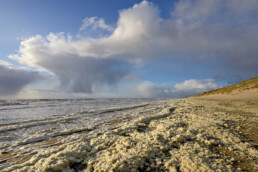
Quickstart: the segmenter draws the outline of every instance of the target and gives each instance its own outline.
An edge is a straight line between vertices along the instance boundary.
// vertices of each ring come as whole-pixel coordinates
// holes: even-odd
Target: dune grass
[[[202,94],[196,96],[212,95],[215,94],[228,94],[233,92],[234,91],[242,91],[252,89],[258,89],[258,77],[254,77],[256,78],[252,78],[248,80],[240,82],[236,84],[232,85],[222,88],[217,89],[202,93]]]

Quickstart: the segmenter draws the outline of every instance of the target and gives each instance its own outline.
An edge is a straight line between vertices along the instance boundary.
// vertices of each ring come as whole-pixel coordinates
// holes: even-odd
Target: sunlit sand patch
[[[53,138],[52,138],[42,141],[36,143],[31,145],[31,146],[36,147],[47,146],[45,147],[52,146],[58,146],[62,144],[62,142],[61,142],[63,139],[69,137],[67,136],[58,136]]]
[[[0,157],[0,163],[4,163],[8,160],[5,160],[13,156],[14,151],[12,150],[8,151],[5,151],[1,152]]]
[[[31,156],[32,158],[34,154],[35,156],[35,153],[22,152],[18,152],[14,150],[11,150],[7,152],[1,152],[0,159],[0,167],[3,164],[21,164],[29,160],[30,160]]]
[[[133,119],[133,117],[129,117],[127,118],[117,119],[109,121],[108,124],[110,125],[114,125],[119,124],[124,122],[129,121]]]
[[[221,154],[224,156],[226,156],[230,157],[234,159],[233,164],[238,170],[249,171],[255,171],[254,166],[254,164],[258,164],[258,160],[253,158],[247,157],[244,155],[243,154],[241,155],[238,154],[237,151],[235,151],[226,147],[220,146],[215,147],[215,149]]]
[[[258,144],[258,127],[257,122],[253,121],[249,120],[251,121],[245,122],[240,122],[239,125],[239,129],[246,137],[255,142]]]

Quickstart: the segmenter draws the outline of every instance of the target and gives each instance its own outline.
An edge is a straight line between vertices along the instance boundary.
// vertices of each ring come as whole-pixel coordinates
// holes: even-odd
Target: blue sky
[[[179,0],[175,1],[171,0],[140,1],[132,0],[125,1],[117,0],[103,1],[99,0],[64,0],[60,1],[44,0],[9,0],[0,2],[0,94],[0,98],[66,98],[101,97],[183,97],[218,88],[225,85],[257,76],[258,56],[258,1],[227,0]]]

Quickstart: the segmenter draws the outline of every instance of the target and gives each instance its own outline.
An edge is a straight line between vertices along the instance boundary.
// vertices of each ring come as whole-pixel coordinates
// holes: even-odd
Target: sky
[[[258,0],[155,0],[151,1],[131,0],[122,1],[118,0],[36,0],[9,0],[0,2],[0,98],[94,98],[105,97],[138,98],[173,98],[184,97],[215,89],[258,76]]]

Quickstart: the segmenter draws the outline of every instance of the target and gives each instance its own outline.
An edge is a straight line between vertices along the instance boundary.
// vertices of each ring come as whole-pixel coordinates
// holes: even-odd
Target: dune
[[[258,77],[257,77],[244,81],[240,82],[236,84],[232,85],[222,88],[214,90],[209,91],[198,95],[192,96],[194,98],[209,99],[228,100],[258,100]]]
[[[226,100],[258,100],[258,89],[254,89],[250,90],[236,91],[235,91],[229,94],[224,94],[220,93],[216,94],[212,94],[200,96],[196,96],[195,98],[209,99]]]

